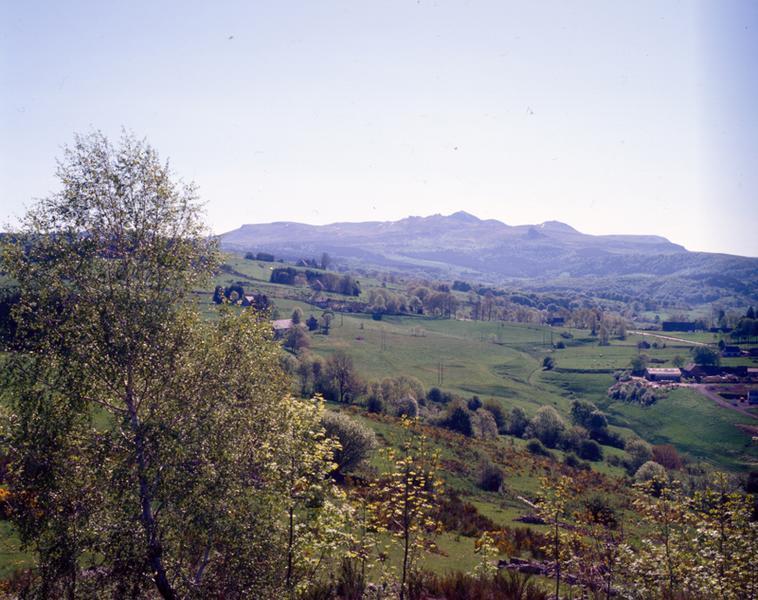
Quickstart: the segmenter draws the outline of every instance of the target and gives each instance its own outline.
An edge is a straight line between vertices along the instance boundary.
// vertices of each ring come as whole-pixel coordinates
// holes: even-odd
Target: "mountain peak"
[[[448,218],[454,219],[459,221],[468,222],[480,222],[479,218],[465,211],[461,210],[451,214]]]
[[[538,227],[543,230],[553,231],[557,231],[573,233],[578,233],[578,231],[569,225],[559,221],[552,220],[541,223]]]

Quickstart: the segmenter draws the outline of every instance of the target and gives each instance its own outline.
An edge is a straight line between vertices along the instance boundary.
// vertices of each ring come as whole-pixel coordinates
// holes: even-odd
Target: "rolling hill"
[[[446,216],[410,217],[398,221],[384,222],[337,223],[319,226],[288,222],[244,225],[219,237],[223,248],[233,251],[265,250],[287,258],[319,255],[325,251],[343,263],[458,276],[466,276],[497,282],[518,279],[534,284],[581,288],[590,285],[606,285],[609,279],[624,278],[638,288],[647,286],[657,288],[673,279],[680,281],[674,288],[686,288],[682,300],[692,302],[711,302],[725,296],[734,296],[748,302],[758,298],[758,258],[688,251],[662,237],[650,235],[587,235],[562,222],[550,221],[541,224],[511,226],[496,220],[483,220],[463,211]]]

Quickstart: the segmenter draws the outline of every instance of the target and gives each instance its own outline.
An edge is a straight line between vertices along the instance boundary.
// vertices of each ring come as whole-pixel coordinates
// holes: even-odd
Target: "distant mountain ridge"
[[[345,222],[318,226],[291,222],[245,225],[219,236],[222,248],[235,251],[269,251],[287,258],[319,255],[325,251],[343,262],[399,269],[482,276],[489,280],[512,279],[554,279],[628,277],[681,277],[698,279],[717,277],[729,289],[742,296],[753,297],[758,290],[758,258],[688,251],[682,246],[656,235],[591,235],[582,233],[565,223],[550,221],[541,224],[512,226],[493,219],[483,220],[463,210],[450,215],[412,216],[397,221]]]

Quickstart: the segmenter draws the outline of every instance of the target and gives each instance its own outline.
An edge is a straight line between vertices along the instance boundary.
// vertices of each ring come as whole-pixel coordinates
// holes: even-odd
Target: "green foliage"
[[[441,481],[437,479],[439,467],[439,454],[431,446],[427,437],[420,430],[417,420],[403,418],[402,424],[405,436],[399,450],[388,448],[385,455],[392,469],[372,484],[369,510],[373,524],[378,533],[387,532],[402,553],[399,581],[399,599],[409,598],[409,583],[420,573],[419,560],[422,553],[434,548],[433,539],[440,526],[434,515],[436,511],[435,503],[440,491]]]
[[[34,206],[3,248],[3,268],[17,280],[21,298],[13,313],[24,345],[8,361],[1,393],[10,410],[4,419],[3,451],[10,463],[7,485],[16,502],[12,516],[24,544],[36,557],[32,587],[43,597],[209,597],[228,596],[283,597],[285,589],[304,579],[311,558],[336,548],[325,532],[332,531],[341,511],[328,499],[333,492],[328,477],[332,449],[319,426],[319,406],[290,399],[268,323],[251,310],[237,312],[223,306],[214,322],[203,322],[186,297],[218,264],[214,245],[200,221],[193,188],[176,186],[151,147],[126,135],[117,149],[98,133],[68,147],[58,173],[64,189]],[[293,536],[293,512],[303,520]],[[282,571],[281,557],[287,556],[292,569]]]
[[[627,455],[626,465],[629,474],[634,474],[645,463],[652,460],[653,455],[651,446],[646,442],[638,438],[627,441],[625,448]]]
[[[482,408],[492,414],[499,433],[507,433],[508,420],[505,412],[500,404],[494,401],[487,401]]]
[[[720,363],[720,356],[717,352],[705,346],[694,346],[691,351],[692,358],[695,363],[699,365],[711,366],[718,366]]]
[[[634,475],[635,481],[642,483],[651,481],[664,482],[667,480],[667,476],[665,468],[659,464],[651,460],[641,465]]]
[[[472,413],[461,403],[457,402],[450,405],[447,411],[445,418],[441,421],[441,425],[447,428],[469,437],[474,436],[474,429],[472,419]]]
[[[515,406],[510,411],[508,417],[508,433],[517,437],[521,437],[524,435],[529,424],[529,420],[525,412],[522,408]]]
[[[558,444],[565,429],[565,423],[557,411],[552,406],[543,406],[537,411],[528,428],[530,435],[537,438],[548,447],[555,448]]]
[[[649,360],[647,356],[643,354],[638,354],[632,358],[630,363],[631,371],[633,375],[641,376],[645,371]]]
[[[283,346],[295,353],[300,353],[309,348],[311,344],[310,338],[306,330],[299,326],[292,326],[285,336]]]
[[[479,471],[478,484],[480,488],[486,491],[497,492],[501,490],[503,486],[505,476],[503,470],[489,461],[486,460],[481,463]]]
[[[354,470],[370,457],[377,445],[376,438],[372,430],[367,428],[345,414],[328,411],[322,415],[321,422],[327,436],[336,440],[339,444],[334,453],[333,460],[337,466],[336,472],[342,475]]]
[[[533,438],[527,441],[526,447],[529,452],[534,455],[538,456],[542,456],[552,458],[553,456],[551,452],[545,448],[541,441],[537,438]]]

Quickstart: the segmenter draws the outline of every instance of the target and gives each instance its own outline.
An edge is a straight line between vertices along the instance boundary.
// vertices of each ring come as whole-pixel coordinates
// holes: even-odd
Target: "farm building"
[[[678,368],[647,368],[645,371],[645,378],[651,381],[662,381],[677,382],[681,381],[682,371]]]
[[[275,339],[279,339],[288,331],[293,327],[292,319],[281,319],[279,320],[273,320],[272,325]]]
[[[721,355],[723,357],[738,357],[742,354],[739,346],[734,346],[728,345],[723,348]]]

